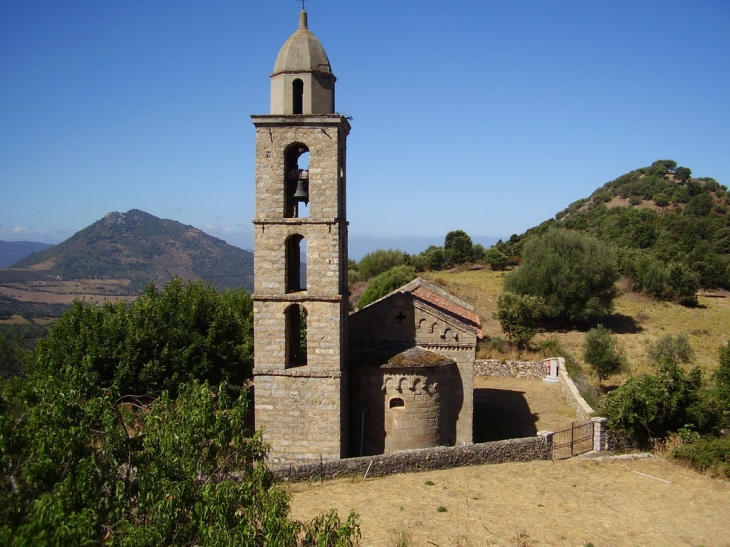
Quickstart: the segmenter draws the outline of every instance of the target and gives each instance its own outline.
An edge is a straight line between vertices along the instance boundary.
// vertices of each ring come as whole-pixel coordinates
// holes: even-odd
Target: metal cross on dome
[[[302,10],[305,10],[305,1],[307,0],[294,0],[297,1],[301,1],[302,5]]]

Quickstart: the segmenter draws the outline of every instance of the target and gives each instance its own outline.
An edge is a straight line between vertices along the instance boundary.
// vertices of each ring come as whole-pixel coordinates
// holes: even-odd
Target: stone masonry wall
[[[357,476],[380,477],[398,473],[415,472],[475,465],[551,459],[551,446],[545,436],[532,437],[452,447],[439,447],[405,451],[388,454],[296,465],[273,466],[271,469],[276,479],[281,481],[288,480],[295,482],[316,479],[330,479],[349,476]]]
[[[268,461],[275,463],[338,459],[345,456],[348,450],[349,384],[343,365],[345,361],[347,312],[347,224],[345,206],[345,152],[349,123],[339,115],[288,116],[252,116],[256,131],[256,184],[254,231],[254,362],[256,428],[263,428],[264,440],[272,445]],[[302,145],[309,151],[309,216],[305,218],[285,218],[286,198],[286,154],[289,147]],[[287,329],[286,309],[294,303],[307,309],[307,365],[286,368]],[[306,242],[306,256],[307,288],[287,293],[286,275],[293,270],[287,267],[287,238],[300,235]]]
[[[474,374],[478,376],[491,376],[506,377],[529,378],[543,378],[546,374],[545,369],[541,362],[523,361],[509,361],[493,359],[481,359],[474,362]]]
[[[339,376],[327,377],[296,376],[300,369],[288,369],[285,375],[258,375],[255,380],[255,411],[257,427],[263,427],[263,440],[271,445],[268,461],[273,464],[338,459],[346,454],[345,439],[340,434],[342,426],[341,420],[347,416],[342,414],[340,385],[342,380]]]

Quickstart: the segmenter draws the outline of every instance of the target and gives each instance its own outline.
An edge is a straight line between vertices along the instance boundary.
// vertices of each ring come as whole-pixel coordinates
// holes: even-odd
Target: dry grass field
[[[493,546],[514,547],[625,547],[730,546],[730,482],[713,479],[658,458],[621,461],[569,460],[503,464],[399,475],[373,479],[345,479],[317,484],[296,484],[291,486],[293,517],[307,520],[320,512],[334,508],[344,517],[352,508],[360,513],[364,547],[404,547],[408,546],[469,547]]]
[[[136,297],[125,294],[130,280],[106,280],[90,279],[88,280],[60,281],[41,283],[36,282],[20,283],[8,283],[0,286],[0,295],[22,302],[28,302],[54,304],[71,304],[74,300],[79,299],[97,303],[122,300],[129,302],[133,301]]]
[[[668,334],[686,333],[696,354],[696,364],[709,372],[717,368],[718,348],[730,339],[730,294],[725,291],[711,291],[699,296],[700,307],[696,308],[687,308],[671,303],[657,301],[643,295],[623,290],[615,305],[615,315],[604,324],[618,334],[627,352],[633,374],[651,372],[652,368],[646,358],[646,345]],[[486,270],[470,270],[468,271],[440,272],[424,275],[430,280],[475,306],[477,313],[482,317],[484,334],[491,337],[498,336],[504,337],[499,325],[491,316],[502,288],[505,272],[493,272]],[[539,334],[534,341],[535,346],[544,338],[553,337],[558,339],[562,347],[580,362],[581,346],[585,332],[580,330],[565,330]],[[542,357],[538,352],[525,351],[520,354],[493,355],[498,358],[538,359]],[[618,383],[624,378],[618,377],[612,381]]]

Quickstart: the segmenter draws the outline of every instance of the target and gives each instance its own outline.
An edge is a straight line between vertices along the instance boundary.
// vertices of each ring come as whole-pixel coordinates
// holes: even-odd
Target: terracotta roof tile
[[[473,325],[481,336],[481,320],[479,316],[472,311],[466,309],[445,298],[430,291],[422,286],[419,286],[409,292],[414,296],[431,304],[436,307],[464,320],[464,321]]]

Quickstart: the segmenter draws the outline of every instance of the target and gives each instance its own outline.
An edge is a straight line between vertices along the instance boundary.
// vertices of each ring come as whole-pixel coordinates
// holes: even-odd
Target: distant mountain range
[[[0,240],[0,268],[7,268],[16,262],[24,258],[34,252],[43,250],[53,246],[45,243],[23,241],[9,242]]]
[[[65,279],[130,279],[130,293],[137,292],[150,281],[163,284],[175,276],[187,279],[202,279],[221,288],[243,288],[253,291],[253,254],[225,242],[191,226],[171,220],[161,219],[140,210],[133,209],[126,213],[112,212],[60,244],[37,251],[13,264],[12,269],[44,274]]]

